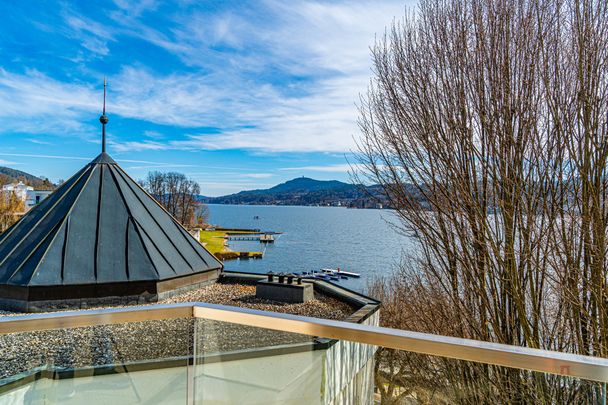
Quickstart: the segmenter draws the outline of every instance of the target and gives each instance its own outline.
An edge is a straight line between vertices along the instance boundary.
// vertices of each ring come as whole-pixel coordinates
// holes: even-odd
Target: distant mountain
[[[14,169],[7,167],[0,166],[0,186],[9,183],[21,181],[39,190],[52,190],[56,186],[47,179],[36,176],[20,170]]]
[[[238,193],[219,197],[201,197],[200,201],[216,204],[282,205],[312,205],[347,206],[363,208],[375,208],[380,206],[382,200],[377,186],[365,187],[353,185],[335,180],[325,181],[301,177],[280,184],[268,189],[261,189],[242,191]]]

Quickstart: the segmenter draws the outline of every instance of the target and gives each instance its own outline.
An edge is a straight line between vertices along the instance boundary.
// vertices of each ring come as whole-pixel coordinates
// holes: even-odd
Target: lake
[[[226,261],[224,269],[252,273],[282,272],[286,273],[317,270],[323,267],[337,268],[362,274],[360,279],[341,280],[337,283],[351,289],[364,291],[369,280],[378,275],[388,274],[398,265],[402,251],[407,248],[410,242],[407,237],[397,233],[387,221],[396,221],[394,213],[389,210],[365,210],[328,207],[272,206],[220,205],[210,204],[209,208],[210,216],[209,222],[222,227],[251,228],[258,228],[264,231],[283,232],[273,244],[264,245],[254,241],[234,241],[229,244],[230,249],[241,251],[261,251],[266,247],[264,259],[257,259]]]

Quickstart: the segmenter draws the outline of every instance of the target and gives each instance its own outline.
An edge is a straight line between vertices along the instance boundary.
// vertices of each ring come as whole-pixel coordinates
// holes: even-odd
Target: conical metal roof
[[[166,211],[148,194],[107,154],[103,152],[28,213],[16,224],[0,236],[0,299],[34,300],[153,294],[210,279],[199,275],[211,272],[216,279],[223,265],[197,241]]]

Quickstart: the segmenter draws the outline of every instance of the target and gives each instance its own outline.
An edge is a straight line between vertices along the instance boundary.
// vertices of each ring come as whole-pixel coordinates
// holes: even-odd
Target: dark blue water
[[[224,227],[249,228],[258,228],[264,231],[284,232],[273,244],[264,245],[257,242],[230,242],[229,248],[239,251],[262,251],[266,245],[265,258],[256,260],[238,260],[225,262],[225,269],[252,273],[281,272],[285,273],[317,270],[323,267],[337,268],[362,274],[360,279],[340,280],[338,283],[352,289],[364,291],[369,280],[375,276],[390,273],[399,262],[402,250],[410,248],[407,238],[395,232],[387,221],[396,222],[393,212],[389,210],[365,210],[325,207],[263,206],[228,205],[210,205],[210,223]]]

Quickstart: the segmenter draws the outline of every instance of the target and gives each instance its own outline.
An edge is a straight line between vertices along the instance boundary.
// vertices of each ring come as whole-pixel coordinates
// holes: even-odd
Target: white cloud
[[[63,12],[63,17],[66,24],[66,31],[65,35],[80,42],[83,47],[95,54],[104,56],[109,54],[108,42],[115,40],[109,28],[105,25],[88,18],[76,14],[66,8]]]
[[[31,157],[39,159],[49,159],[70,160],[89,161],[92,159],[89,157],[69,156],[59,155],[30,154],[14,153],[8,153],[0,152],[0,156],[27,157]],[[141,160],[124,159],[116,158],[117,162],[130,163],[134,163],[146,165],[149,165],[149,167],[159,167],[163,166],[170,167],[201,167],[199,166],[182,164],[178,164],[166,162],[160,162]],[[133,166],[133,168],[138,168],[137,166]],[[144,167],[143,165],[138,167]]]
[[[165,150],[169,148],[168,145],[153,141],[134,141],[126,142],[122,143],[113,141],[108,141],[108,144],[112,146],[115,151],[119,152],[126,152],[136,150],[136,151],[153,150]]]
[[[117,75],[109,77],[108,106],[111,123],[115,115],[183,129],[181,137],[171,140],[150,136],[145,140],[125,140],[119,135],[110,137],[115,151],[136,151],[171,149],[246,149],[273,152],[347,152],[355,148],[353,138],[358,132],[356,102],[360,93],[365,91],[370,75],[371,60],[369,50],[376,33],[382,33],[393,17],[403,15],[404,7],[401,0],[326,3],[317,1],[283,2],[271,0],[261,3],[262,10],[245,6],[215,15],[205,11],[176,12],[164,16],[173,23],[163,31],[143,18],[147,11],[156,9],[156,2],[139,3],[126,0],[115,0],[118,9],[109,15],[114,25],[110,27],[66,11],[63,17],[71,35],[85,41],[84,46],[101,55],[108,53],[108,45],[120,36],[131,36],[147,41],[175,55],[193,69],[162,74],[142,65],[124,66]],[[0,69],[0,113],[4,130],[32,133],[97,133],[96,117],[100,108],[100,86],[80,82],[64,83],[32,69],[18,75]],[[217,127],[219,133],[209,134],[196,131],[201,127]],[[270,75],[278,71],[279,80]],[[295,75],[303,80],[292,80]]]
[[[284,171],[297,171],[302,172],[309,171],[316,172],[339,173],[348,173],[355,169],[355,170],[361,165],[355,164],[351,165],[347,164],[336,164],[334,165],[326,165],[293,167],[286,167],[278,169]]]
[[[139,166],[131,166],[126,168],[129,170],[159,170],[163,171],[176,169],[183,168],[187,168],[196,167],[195,165],[185,164],[179,164],[167,163],[165,164],[161,163],[156,164],[152,164]]]
[[[114,0],[114,4],[118,7],[124,12],[128,15],[136,17],[140,15],[146,11],[155,10],[158,6],[157,0],[138,0],[134,1],[124,0]]]
[[[52,143],[38,139],[31,138],[26,140],[28,141],[35,144],[42,145],[49,145]]]
[[[145,130],[144,132],[144,136],[153,139],[162,139],[164,136],[160,132],[156,131],[149,130]]]
[[[52,133],[59,134],[69,132],[83,132],[88,126],[82,115],[83,111],[99,110],[99,92],[93,92],[90,86],[80,83],[65,83],[52,78],[36,70],[28,70],[22,74],[12,73],[0,68],[0,117],[3,131],[16,131],[28,133],[43,134]]]
[[[72,160],[83,160],[90,161],[92,158],[82,157],[68,156],[52,155],[32,154],[10,153],[6,153],[0,152],[1,157],[2,156],[27,157],[32,157],[36,158],[49,159]]]
[[[256,179],[260,179],[273,177],[273,174],[269,173],[247,173],[240,175],[243,177]]]
[[[217,44],[239,48],[250,46],[255,50],[264,44],[258,56],[245,52],[238,52],[221,61],[221,69],[207,77],[208,81],[203,84],[189,77],[190,89],[168,97],[180,104],[197,105],[202,109],[194,117],[226,129],[221,135],[193,134],[186,141],[172,143],[172,147],[185,147],[207,149],[258,149],[275,152],[292,151],[349,151],[355,147],[353,138],[358,132],[356,103],[359,94],[365,91],[370,75],[371,60],[369,49],[376,33],[382,33],[393,17],[403,14],[404,8],[402,1],[322,3],[310,1],[294,2],[267,1],[265,5],[269,13],[269,22],[247,18],[247,9],[242,15],[224,14],[219,16],[195,15],[181,21],[180,29],[176,31],[177,46],[173,43],[166,45],[157,41],[158,33],[147,31],[147,39],[182,57],[185,63],[207,66],[218,56],[200,51]],[[263,71],[278,67],[289,73],[313,77],[302,86],[301,95],[294,96],[275,86],[248,82],[239,76],[241,71]],[[180,108],[179,118],[189,122],[191,109]],[[198,99],[190,100],[183,95],[204,94],[206,103]],[[175,116],[169,107],[169,115]]]

